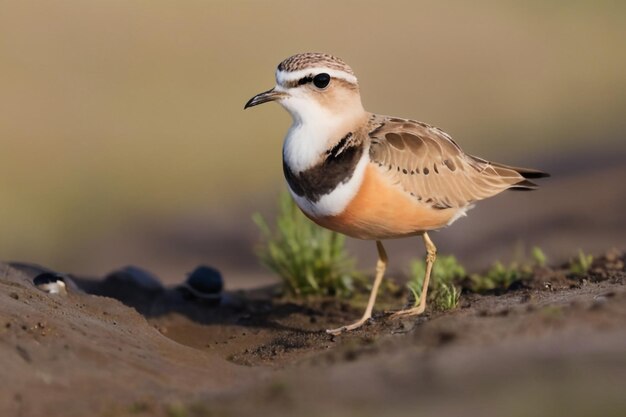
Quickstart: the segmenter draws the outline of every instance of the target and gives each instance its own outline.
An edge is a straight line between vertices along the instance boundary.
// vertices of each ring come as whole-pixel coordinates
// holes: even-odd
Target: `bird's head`
[[[362,117],[365,113],[361,101],[358,82],[351,68],[340,59],[327,54],[317,53],[302,53],[287,58],[278,65],[276,72],[276,84],[274,88],[253,97],[246,103],[245,108],[272,101],[277,101],[291,114],[295,124],[314,122],[321,118],[343,120]]]

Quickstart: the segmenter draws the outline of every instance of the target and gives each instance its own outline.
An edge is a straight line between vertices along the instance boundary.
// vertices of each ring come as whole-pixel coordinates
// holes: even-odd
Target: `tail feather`
[[[540,186],[528,179],[536,179],[550,177],[550,174],[539,170],[527,168],[515,167],[502,164],[496,163],[491,162],[491,165],[497,168],[514,171],[523,177],[523,179],[509,187],[510,190],[525,191],[535,190]]]
[[[534,190],[539,188],[538,184],[532,182],[528,180],[524,179],[508,188],[509,190],[518,191],[529,191]]]
[[[515,167],[497,163],[490,163],[494,166],[513,170],[520,174],[526,179],[533,179],[550,177],[550,174],[539,170],[527,168]]]
[[[513,190],[530,191],[539,188],[539,185],[529,180],[530,179],[536,179],[550,177],[550,174],[543,171],[528,168],[516,167],[484,160],[484,159],[470,155],[471,159],[483,167],[486,165],[491,166],[502,178],[506,178],[512,180],[508,188],[508,189]],[[520,175],[523,179],[518,179]]]

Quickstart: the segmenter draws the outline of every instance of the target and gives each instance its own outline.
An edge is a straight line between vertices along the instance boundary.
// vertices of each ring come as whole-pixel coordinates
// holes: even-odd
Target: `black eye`
[[[330,75],[326,73],[320,73],[313,78],[313,82],[315,86],[321,89],[327,87],[331,79]]]

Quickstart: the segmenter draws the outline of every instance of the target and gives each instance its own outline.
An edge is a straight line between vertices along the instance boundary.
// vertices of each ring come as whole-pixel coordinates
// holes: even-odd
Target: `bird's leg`
[[[388,259],[384,248],[381,241],[376,241],[378,253],[378,260],[376,268],[376,275],[365,312],[361,319],[352,324],[335,329],[330,329],[325,332],[334,335],[338,335],[345,331],[353,330],[362,326],[371,317],[377,294],[380,285],[385,271]]]
[[[420,297],[419,303],[416,307],[395,312],[391,317],[398,317],[418,315],[424,312],[426,305],[426,299],[432,267],[436,259],[436,248],[426,232],[424,232],[423,237],[427,252],[426,257],[426,269]]]

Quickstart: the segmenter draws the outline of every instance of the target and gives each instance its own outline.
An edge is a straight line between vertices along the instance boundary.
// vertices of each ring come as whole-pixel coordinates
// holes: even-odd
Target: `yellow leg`
[[[416,307],[399,311],[393,314],[392,317],[400,317],[418,315],[424,312],[426,305],[426,299],[430,277],[433,265],[436,259],[436,248],[426,232],[422,235],[427,252],[426,259],[426,269],[419,303]]]
[[[338,335],[345,331],[353,330],[360,327],[371,318],[372,312],[375,302],[378,290],[382,280],[386,267],[388,259],[387,260],[387,255],[381,241],[376,241],[377,248],[379,257],[376,268],[376,275],[365,312],[361,319],[352,324],[335,329],[330,329],[325,332],[334,335]]]

